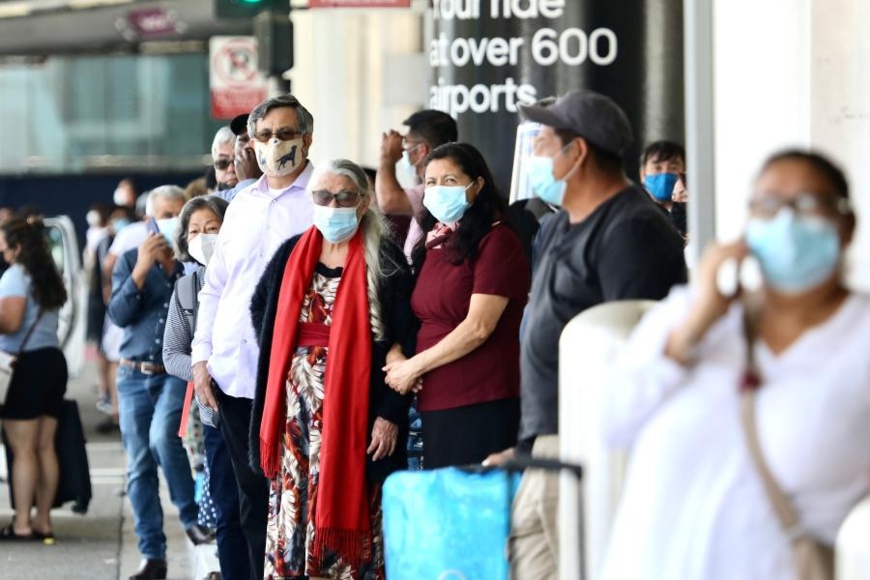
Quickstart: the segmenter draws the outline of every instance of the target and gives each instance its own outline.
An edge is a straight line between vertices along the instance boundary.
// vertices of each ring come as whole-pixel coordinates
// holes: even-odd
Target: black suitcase
[[[83,514],[87,512],[92,495],[88,458],[86,450],[84,432],[76,401],[72,400],[64,400],[55,440],[55,445],[58,458],[60,474],[58,488],[53,507],[60,507],[69,502],[73,502],[71,508],[74,513]],[[13,454],[3,433],[3,441],[5,446],[7,465],[10,472],[9,482],[10,504],[14,508],[14,497],[11,470]]]

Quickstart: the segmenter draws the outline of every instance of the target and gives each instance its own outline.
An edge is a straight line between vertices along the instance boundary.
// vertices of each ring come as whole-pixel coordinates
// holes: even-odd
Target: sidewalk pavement
[[[97,398],[95,364],[89,360],[81,377],[70,380],[66,397],[77,401],[86,436],[93,491],[93,498],[87,514],[83,516],[72,513],[67,505],[52,512],[56,543],[48,547],[39,543],[13,542],[0,542],[0,580],[40,580],[44,578],[78,580],[125,580],[138,569],[140,560],[130,504],[122,494],[125,484],[125,459],[119,434],[103,435],[96,432],[95,426],[106,417],[94,408]],[[161,496],[165,519],[164,528],[168,543],[168,571],[170,580],[191,579],[195,554],[181,527],[161,473]],[[0,484],[0,527],[12,519],[7,483]],[[5,454],[0,453],[0,475],[6,478]]]

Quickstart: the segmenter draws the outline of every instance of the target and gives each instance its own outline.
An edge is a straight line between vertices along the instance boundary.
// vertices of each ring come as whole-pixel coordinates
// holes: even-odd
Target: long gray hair
[[[363,234],[367,275],[367,291],[370,307],[371,328],[376,339],[381,340],[385,338],[385,330],[381,315],[381,307],[378,296],[378,292],[382,280],[398,272],[401,268],[400,264],[381,263],[379,250],[383,236],[390,236],[389,227],[374,198],[374,193],[363,169],[351,161],[344,159],[334,159],[318,165],[308,183],[307,191],[310,195],[322,177],[328,174],[346,177],[353,183],[360,195],[361,201],[367,199],[369,203],[366,212],[361,219],[360,226]]]

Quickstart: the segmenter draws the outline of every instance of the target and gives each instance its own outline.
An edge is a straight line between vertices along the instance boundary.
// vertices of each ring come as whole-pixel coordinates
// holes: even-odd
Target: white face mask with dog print
[[[305,157],[303,151],[304,144],[302,138],[284,141],[274,137],[267,142],[253,141],[254,149],[259,167],[267,177],[282,177],[292,173],[304,163]]]

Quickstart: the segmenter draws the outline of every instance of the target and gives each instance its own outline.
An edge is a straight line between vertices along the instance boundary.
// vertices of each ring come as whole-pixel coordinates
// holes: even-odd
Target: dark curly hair
[[[18,215],[0,224],[8,249],[20,249],[15,261],[23,267],[31,279],[30,288],[34,299],[40,308],[47,310],[59,309],[66,301],[67,295],[63,281],[51,256],[43,222],[39,217]]]
[[[437,159],[449,159],[456,163],[472,181],[482,177],[484,183],[475,200],[463,216],[456,231],[444,247],[451,253],[451,261],[457,265],[476,258],[480,243],[490,231],[495,221],[501,221],[509,226],[507,206],[496,185],[492,174],[479,150],[467,143],[447,143],[436,148],[426,157],[425,166]],[[417,273],[425,258],[426,233],[432,230],[437,221],[425,208],[420,218],[420,224],[424,234],[413,250],[412,258]]]

